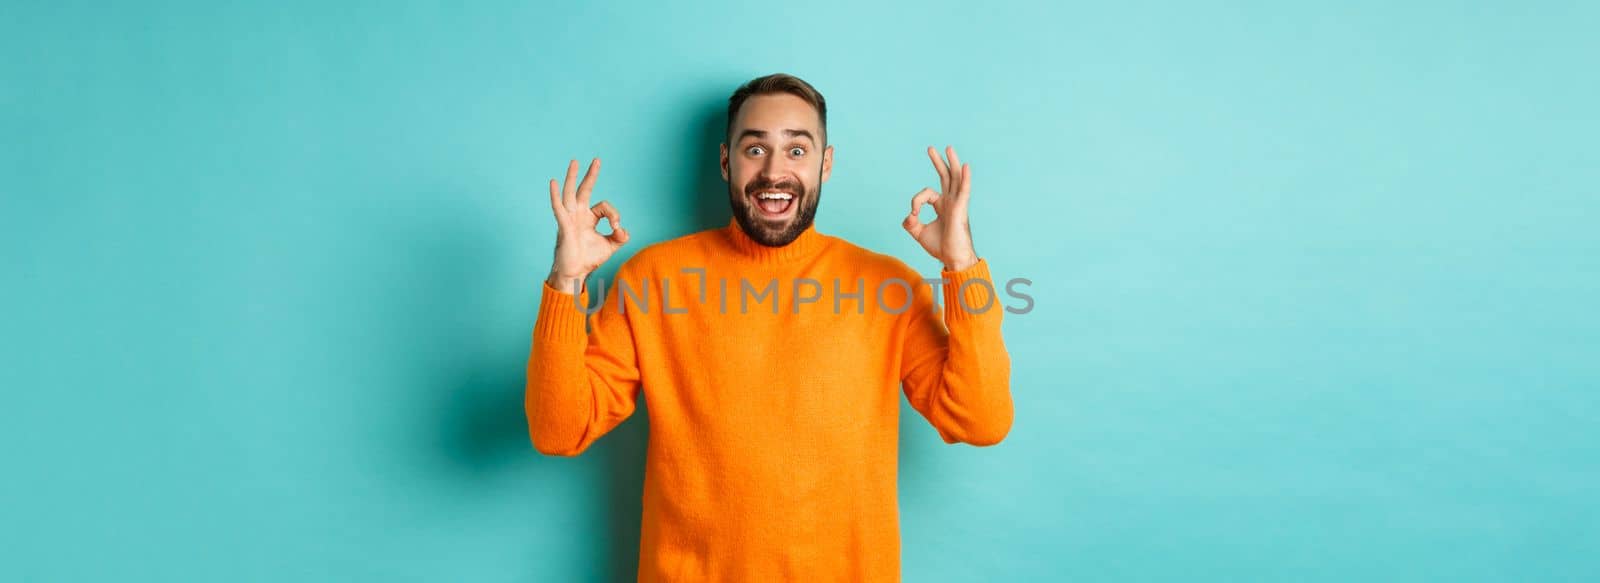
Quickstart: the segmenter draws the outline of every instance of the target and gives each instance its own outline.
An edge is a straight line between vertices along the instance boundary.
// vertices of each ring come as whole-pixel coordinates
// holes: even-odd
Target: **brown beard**
[[[730,204],[733,216],[747,236],[764,246],[781,247],[793,242],[803,232],[812,225],[820,197],[820,188],[804,192],[802,185],[788,180],[773,182],[758,179],[747,185],[742,194],[730,183]],[[794,219],[787,225],[781,228],[774,228],[761,218],[758,210],[750,201],[750,195],[766,191],[786,192],[796,197],[794,204],[801,204]]]

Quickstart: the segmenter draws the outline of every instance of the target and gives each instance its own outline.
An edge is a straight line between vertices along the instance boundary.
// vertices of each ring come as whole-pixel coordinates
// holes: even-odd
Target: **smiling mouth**
[[[792,193],[781,191],[763,191],[753,194],[755,205],[760,211],[762,215],[768,218],[781,218],[788,214],[795,206],[795,197]]]

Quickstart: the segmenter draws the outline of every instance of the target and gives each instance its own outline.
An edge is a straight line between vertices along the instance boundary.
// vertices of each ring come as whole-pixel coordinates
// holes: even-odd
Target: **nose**
[[[776,183],[781,176],[783,168],[781,159],[777,156],[769,156],[764,159],[761,169],[761,175],[763,179],[770,183]]]

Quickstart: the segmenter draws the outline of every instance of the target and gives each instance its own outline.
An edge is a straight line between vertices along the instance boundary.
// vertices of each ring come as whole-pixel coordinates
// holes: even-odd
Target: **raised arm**
[[[628,234],[620,225],[620,214],[606,201],[589,206],[590,196],[601,165],[599,159],[594,159],[580,184],[576,179],[578,162],[570,162],[564,182],[550,181],[551,206],[560,229],[551,273],[544,283],[527,367],[525,405],[531,441],[536,450],[546,455],[575,456],[632,414],[636,407],[639,387],[637,360],[633,350],[632,333],[625,314],[603,306],[594,316],[592,330],[586,333],[584,308],[589,298],[583,287],[586,278],[628,240]],[[611,222],[612,234],[603,236],[597,229],[601,217]]]
[[[917,286],[907,320],[901,372],[902,383],[910,404],[932,424],[946,443],[962,442],[981,446],[998,444],[1009,432],[1015,415],[1009,386],[1010,362],[1000,330],[1003,313],[986,261],[978,258],[973,247],[967,212],[971,181],[970,165],[960,163],[954,148],[947,148],[948,163],[931,147],[927,150],[941,181],[941,190],[923,189],[912,198],[911,213],[903,222],[903,227],[931,255],[942,262],[942,311],[933,311],[932,287]],[[939,217],[923,225],[916,215],[923,204],[931,204]]]

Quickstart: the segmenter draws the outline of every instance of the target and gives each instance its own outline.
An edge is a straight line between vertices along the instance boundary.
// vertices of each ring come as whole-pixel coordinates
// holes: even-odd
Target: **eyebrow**
[[[816,141],[814,136],[808,130],[802,129],[786,129],[782,132],[787,136],[791,137],[802,136],[807,138],[814,142]],[[739,135],[738,140],[741,141],[748,137],[765,138],[769,133],[763,130],[745,129]]]

